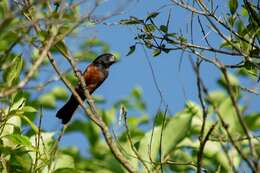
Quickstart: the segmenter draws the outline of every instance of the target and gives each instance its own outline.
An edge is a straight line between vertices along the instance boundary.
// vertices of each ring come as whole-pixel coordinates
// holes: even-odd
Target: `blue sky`
[[[135,43],[134,38],[136,32],[135,27],[130,27],[118,25],[113,25],[109,26],[101,24],[87,29],[86,27],[77,39],[84,39],[95,36],[110,44],[111,51],[120,53],[122,61],[111,68],[109,77],[105,82],[95,93],[95,95],[101,95],[105,97],[109,105],[121,98],[128,96],[133,87],[138,86],[142,89],[144,98],[147,104],[149,115],[153,117],[159,105],[160,99],[159,94],[154,84],[151,71],[148,64],[144,51],[141,46],[137,47],[136,52],[126,58],[129,47]],[[186,100],[198,101],[197,96],[196,80],[187,55],[183,57],[180,68],[179,68],[181,52],[172,52],[168,54],[163,54],[155,58],[151,56],[151,52],[148,50],[148,57],[153,67],[158,84],[169,107],[170,112],[174,114],[182,109]],[[131,16],[145,17],[149,13],[155,11],[165,4],[170,4],[171,2],[167,0],[155,0],[141,1],[132,1],[124,14],[112,18],[105,22],[112,24],[117,22],[121,19],[127,18]],[[190,15],[175,7],[171,7],[172,15],[172,24],[171,29],[175,32],[179,32],[180,29],[185,30],[189,23]],[[208,88],[213,91],[220,88],[216,84],[216,80],[219,75],[219,71],[213,65],[205,64],[202,65],[202,75]],[[77,134],[70,134],[63,137],[61,145],[65,146],[76,145],[85,153],[86,143],[81,135]],[[61,127],[59,120],[55,118],[55,112],[46,112],[45,118],[49,120],[44,122],[53,122],[45,126],[48,131],[60,129]],[[115,7],[118,1],[106,1],[98,11],[97,14],[105,14]],[[249,109],[259,111],[260,109],[257,105],[257,97],[248,94],[252,104]],[[166,7],[161,11],[165,11],[159,17],[157,22],[162,24],[166,21],[166,17],[170,8]],[[200,43],[199,33],[200,29],[195,25],[196,32],[194,37],[197,42]],[[73,45],[80,41],[76,39],[70,41],[68,45],[73,51]],[[77,113],[75,114],[74,118],[83,118],[82,111],[78,109]],[[212,41],[217,43],[221,41],[212,35]],[[79,140],[83,141],[80,143],[74,143]],[[242,80],[246,85],[248,83]],[[233,62],[233,60],[227,60]],[[60,104],[58,108],[62,105]]]

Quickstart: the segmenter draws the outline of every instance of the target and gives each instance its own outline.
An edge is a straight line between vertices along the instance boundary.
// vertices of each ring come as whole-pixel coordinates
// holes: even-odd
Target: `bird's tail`
[[[56,115],[56,117],[62,120],[62,124],[65,124],[69,122],[73,114],[77,108],[79,104],[76,98],[72,95],[65,105],[60,109],[59,110]]]

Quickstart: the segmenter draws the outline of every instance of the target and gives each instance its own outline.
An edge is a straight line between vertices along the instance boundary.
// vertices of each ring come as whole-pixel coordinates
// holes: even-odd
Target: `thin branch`
[[[35,161],[32,168],[33,168],[32,171],[32,172],[36,172],[38,161],[40,152],[39,154],[40,149],[39,151],[41,136],[41,132],[42,116],[42,106],[40,109],[39,119],[38,128],[37,135],[35,135],[35,145],[36,149],[35,154]]]
[[[224,151],[224,153],[226,156],[230,165],[231,165],[231,167],[234,173],[238,173],[230,157],[228,153],[228,150],[226,146],[223,146],[225,145],[221,142],[220,141],[221,146]]]
[[[128,125],[127,120],[127,113],[124,107],[121,107],[121,110],[124,121],[125,126],[127,134],[128,140],[130,144],[132,150],[135,154],[136,158],[141,162],[148,173],[150,173],[150,171],[146,163],[142,157],[140,155],[136,149],[132,140],[132,139]]]
[[[214,103],[213,100],[209,94],[208,90],[207,89],[202,82],[203,91],[206,95],[208,98],[209,104],[211,104],[221,123],[221,125],[224,129],[227,134],[228,137],[231,143],[234,147],[236,150],[245,161],[248,165],[250,168],[251,169],[255,172],[257,172],[254,170],[256,170],[254,166],[254,164],[240,148],[236,143],[236,142],[233,138],[230,132],[229,133],[228,124],[226,124],[218,108]]]
[[[213,131],[216,126],[217,122],[215,122],[211,127],[206,135],[204,139],[201,140],[199,149],[197,157],[197,173],[201,173],[201,169],[203,164],[202,165],[203,160],[202,157],[203,159],[203,154],[204,148],[206,144],[206,143],[209,139],[209,137]]]
[[[256,155],[253,143],[252,143],[248,129],[248,128],[245,123],[243,119],[240,111],[236,102],[236,100],[231,88],[231,85],[230,80],[227,73],[227,69],[221,64],[220,63],[221,67],[220,68],[224,76],[225,80],[227,83],[227,90],[229,95],[232,102],[232,104],[234,108],[238,119],[240,124],[241,125],[244,132],[248,139],[249,144],[249,148],[252,155],[256,158]]]
[[[166,118],[168,106],[167,105],[165,111],[163,115],[163,119],[161,127],[160,139],[159,144],[159,153],[160,167],[161,173],[163,173],[163,161],[162,152],[163,154],[162,150],[163,152],[162,147],[163,133],[164,130]]]

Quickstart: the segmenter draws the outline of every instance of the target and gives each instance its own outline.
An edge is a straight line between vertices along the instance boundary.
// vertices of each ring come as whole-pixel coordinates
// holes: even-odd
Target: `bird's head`
[[[105,68],[109,68],[111,65],[117,62],[117,59],[113,54],[107,53],[103,54],[102,54],[96,58],[93,62],[94,66],[95,65],[101,66],[100,65]]]

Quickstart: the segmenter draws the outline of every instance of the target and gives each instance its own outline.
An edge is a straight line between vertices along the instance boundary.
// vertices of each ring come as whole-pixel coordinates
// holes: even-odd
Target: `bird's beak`
[[[110,65],[115,64],[113,63],[118,63],[119,59],[119,58],[114,55],[113,55],[110,61]]]

